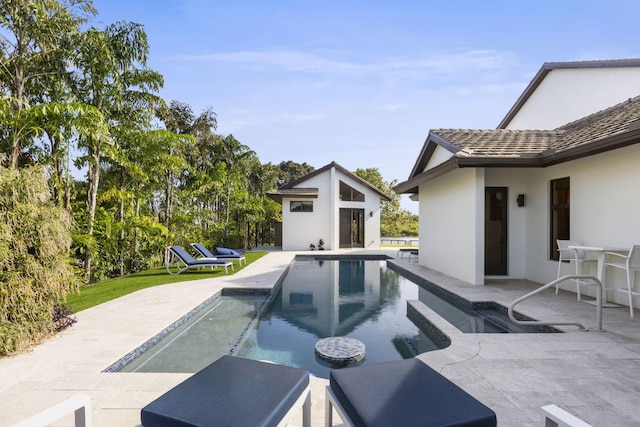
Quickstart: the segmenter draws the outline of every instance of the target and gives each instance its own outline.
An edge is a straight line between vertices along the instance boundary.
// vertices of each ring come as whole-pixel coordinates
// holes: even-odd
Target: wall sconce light
[[[520,207],[524,207],[525,205],[525,195],[523,194],[519,194],[517,197],[517,206]]]
[[[371,210],[369,215],[371,216],[369,217],[373,217],[373,213]]]

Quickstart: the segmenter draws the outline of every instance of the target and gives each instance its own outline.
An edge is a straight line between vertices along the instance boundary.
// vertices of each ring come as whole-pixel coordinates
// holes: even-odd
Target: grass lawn
[[[195,270],[189,270],[177,275],[169,275],[164,267],[133,274],[120,278],[106,280],[98,283],[80,288],[80,292],[67,295],[66,304],[74,313],[80,311],[145,288],[166,284],[221,276],[225,275],[223,268]],[[247,265],[267,254],[267,252],[245,252]],[[234,263],[235,271],[239,271],[238,264]],[[247,268],[243,263],[242,268]],[[230,271],[230,276],[234,273]]]

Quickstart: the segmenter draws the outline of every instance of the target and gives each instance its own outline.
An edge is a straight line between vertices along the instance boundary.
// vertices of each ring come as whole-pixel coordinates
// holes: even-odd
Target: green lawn
[[[226,275],[223,268],[186,271],[178,275],[169,275],[164,267],[130,275],[125,277],[107,280],[81,288],[79,293],[68,294],[65,304],[74,312],[80,311],[145,288],[172,283],[215,277]],[[267,252],[245,252],[247,265],[267,254]],[[234,262],[235,272],[239,271],[238,265]],[[243,263],[242,268],[247,268]],[[230,276],[234,273],[230,271]]]

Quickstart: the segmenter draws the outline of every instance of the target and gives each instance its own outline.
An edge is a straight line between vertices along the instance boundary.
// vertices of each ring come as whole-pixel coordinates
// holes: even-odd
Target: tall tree
[[[192,109],[188,104],[173,100],[168,107],[157,109],[156,114],[164,124],[169,132],[180,135],[187,135],[193,137],[175,140],[185,142],[183,146],[167,145],[168,157],[182,156],[189,165],[190,173],[186,176],[180,174],[185,171],[169,167],[165,171],[165,194],[164,223],[168,228],[172,219],[174,210],[174,197],[176,182],[180,177],[186,187],[197,182],[199,188],[209,186],[207,177],[212,178],[209,174],[213,165],[213,149],[216,139],[213,133],[217,126],[217,120],[216,115],[210,107],[196,117]]]
[[[38,80],[53,75],[63,76],[65,72],[65,59],[67,55],[61,53],[65,46],[63,42],[70,35],[77,32],[80,24],[86,21],[87,17],[96,14],[91,0],[11,0],[0,2],[0,27],[7,31],[0,34],[0,48],[2,55],[0,66],[0,89],[5,98],[9,100],[16,120],[21,120],[24,113],[31,105],[29,93],[36,93],[35,88],[39,86]],[[3,130],[3,151],[7,153],[7,163],[10,169],[17,169],[22,152],[32,139],[33,134],[12,126]]]
[[[305,162],[301,164],[288,160],[290,161],[283,161],[278,164],[278,167],[280,171],[278,178],[278,186],[282,186],[286,184],[302,177],[314,171],[316,169]]]
[[[81,34],[77,41],[78,48],[74,63],[77,69],[73,77],[73,88],[78,99],[97,108],[113,125],[123,118],[122,113],[127,110],[123,106],[128,102],[140,104],[140,108],[148,107],[148,95],[158,90],[163,84],[162,76],[146,67],[149,46],[146,34],[141,24],[127,22],[120,22],[108,26],[102,31],[92,28]],[[104,154],[113,155],[115,148],[111,140],[104,138],[89,137],[81,139],[81,147],[85,149],[87,154],[81,160],[88,166],[87,212],[86,234],[91,238],[93,234],[102,158]],[[87,282],[91,279],[92,246],[87,244],[84,265]]]

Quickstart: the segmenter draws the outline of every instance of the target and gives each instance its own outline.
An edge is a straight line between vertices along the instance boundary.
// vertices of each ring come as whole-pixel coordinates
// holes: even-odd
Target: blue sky
[[[640,0],[440,0],[434,1],[318,0],[93,0],[99,14],[93,25],[99,28],[120,20],[143,23],[151,44],[149,67],[163,74],[166,83],[160,94],[166,101],[177,100],[191,105],[196,115],[210,106],[217,114],[220,134],[230,134],[256,152],[262,163],[291,160],[318,168],[334,160],[348,169],[377,167],[386,181],[406,180],[430,128],[495,128],[544,62],[631,58],[640,57]],[[402,206],[417,213],[417,204],[404,199]]]

